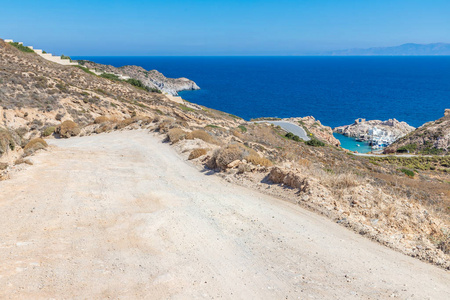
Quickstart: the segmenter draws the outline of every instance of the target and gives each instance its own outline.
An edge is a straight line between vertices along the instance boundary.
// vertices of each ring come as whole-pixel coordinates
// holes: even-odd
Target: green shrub
[[[238,116],[232,114],[228,114],[230,117],[241,120],[242,118]]]
[[[144,90],[150,92],[162,93],[159,89],[155,88],[151,88],[145,85],[139,80],[133,78],[129,78],[131,79],[126,80],[126,82],[136,87]]]
[[[61,59],[67,59],[71,61],[72,61],[71,57],[67,56],[66,57],[63,53],[61,56]]]
[[[439,155],[443,153],[444,151],[443,149],[428,147],[419,152],[425,155]]]
[[[302,140],[296,135],[295,134],[292,138],[292,140],[297,141],[295,142],[299,142]]]
[[[191,112],[189,111],[193,111],[195,110],[182,104],[179,104],[180,108],[184,111],[186,111]]]
[[[414,177],[415,174],[414,171],[407,169],[403,168],[398,170],[400,171],[406,175],[410,177]]]
[[[107,73],[102,73],[100,76],[100,77],[108,79],[114,81],[121,81],[121,80],[118,75]]]
[[[239,125],[238,127],[241,131],[243,133],[247,132],[247,128],[243,125]]]
[[[16,42],[10,42],[9,44],[13,46],[19,50],[26,53],[34,53],[34,49],[33,51],[31,48],[24,46],[23,45]]]
[[[87,73],[93,75],[97,75],[91,71],[86,67],[81,66],[79,65],[74,66],[82,70]]]
[[[398,148],[397,151],[398,152],[414,152],[417,148],[417,144],[413,143],[415,144],[409,144]]]
[[[306,142],[306,144],[312,146],[317,147],[321,147],[325,146],[325,143],[317,139],[314,138]]]
[[[55,131],[56,127],[54,126],[48,126],[50,127],[46,127],[43,132],[42,135],[45,137],[52,135]]]

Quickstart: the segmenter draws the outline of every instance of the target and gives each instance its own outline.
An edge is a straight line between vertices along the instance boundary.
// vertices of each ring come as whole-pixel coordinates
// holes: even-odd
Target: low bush
[[[135,119],[133,118],[128,118],[123,120],[122,120],[116,125],[116,129],[122,129],[134,123],[135,121]]]
[[[12,135],[8,130],[0,128],[0,156],[2,156],[8,149],[13,150],[15,149],[15,146],[16,144]]]
[[[195,110],[182,104],[179,104],[179,106],[183,111],[190,112]]]
[[[417,149],[417,144],[413,143],[414,144],[409,144],[398,148],[397,151],[398,152],[400,153],[413,152]]]
[[[241,131],[242,133],[246,133],[247,132],[247,128],[243,125],[239,125],[238,127]]]
[[[35,51],[30,48],[16,42],[10,42],[9,44],[13,46],[19,50],[26,53],[35,53],[33,52]]]
[[[200,139],[208,143],[217,143],[217,141],[207,132],[203,130],[195,130],[186,134],[186,139]]]
[[[63,53],[61,56],[61,59],[67,59],[71,61],[72,61],[71,57],[69,56],[65,56]]]
[[[183,130],[179,128],[171,128],[170,130],[169,128],[167,135],[171,143],[176,143],[181,140],[185,139],[186,135],[186,132]]]
[[[87,73],[93,75],[97,75],[91,71],[87,68],[79,65],[74,66],[82,70]]]
[[[129,78],[131,79],[126,80],[126,82],[136,87],[144,90],[149,92],[162,93],[161,90],[160,90],[156,88],[151,88],[143,84],[142,81],[133,78]]]
[[[24,164],[33,165],[33,163],[28,159],[24,159],[23,157],[18,159],[14,162],[14,165]]]
[[[114,81],[121,81],[121,79],[117,75],[109,73],[102,73],[100,76],[100,77],[108,79]]]
[[[207,154],[207,149],[202,148],[198,148],[193,150],[192,150],[188,158],[188,160],[196,159],[197,158]]]
[[[98,116],[100,117],[96,117],[94,121],[94,124],[99,124],[104,123],[109,121],[109,118],[105,116]]]
[[[239,144],[230,144],[215,151],[211,159],[207,164],[209,168],[215,169],[219,168],[220,169],[226,169],[228,165],[232,162],[236,160],[241,160],[248,156],[249,152],[243,145]]]
[[[270,160],[263,157],[258,156],[260,155],[253,155],[255,154],[245,157],[246,160],[254,165],[258,165],[266,167],[270,166],[274,165],[273,164]]]
[[[99,127],[95,129],[95,133],[99,134],[102,133],[107,132],[111,130],[112,130],[113,127],[112,124],[108,123],[102,123]]]
[[[333,171],[331,172],[332,173],[328,172],[330,174],[327,180],[326,181],[330,187],[338,189],[344,189],[354,187],[359,185],[360,183],[358,179],[355,175],[351,173],[347,173],[336,175],[335,175]]]
[[[44,149],[49,145],[41,138],[36,138],[29,141],[24,148],[24,152],[26,156],[30,155],[38,150]]]
[[[299,142],[302,140],[299,137],[299,136],[292,134],[294,133],[289,132],[284,136],[287,138],[293,140],[297,142]]]
[[[51,126],[47,127],[43,130],[42,135],[42,136],[46,137],[52,135],[55,131],[56,127],[54,126]]]
[[[310,139],[310,140],[306,142],[306,144],[312,146],[317,147],[321,147],[325,146],[325,143],[317,139]]]
[[[72,136],[76,136],[80,134],[81,131],[78,125],[74,122],[70,120],[66,120],[60,125],[56,128],[55,133],[59,134],[60,136],[64,138],[68,138]]]
[[[403,168],[398,170],[400,171],[409,177],[414,177],[415,174],[414,171],[407,169]]]

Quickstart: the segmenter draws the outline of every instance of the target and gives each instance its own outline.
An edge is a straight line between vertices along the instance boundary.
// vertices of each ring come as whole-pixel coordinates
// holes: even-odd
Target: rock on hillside
[[[340,141],[336,139],[333,135],[333,131],[331,127],[327,126],[321,124],[320,120],[316,120],[313,116],[308,116],[301,118],[290,118],[285,120],[295,123],[298,123],[306,130],[313,134],[317,138],[322,141],[335,146],[340,146]]]
[[[168,78],[156,70],[152,70],[148,71],[141,67],[137,66],[125,66],[117,68],[115,66],[98,64],[90,61],[80,60],[79,63],[88,68],[103,72],[126,76],[139,80],[148,87],[160,90],[171,95],[177,95],[178,91],[191,90],[196,90],[200,89],[195,82],[186,78]]]
[[[450,142],[450,109],[446,109],[443,117],[435,121],[429,122],[418,128],[414,131],[400,139],[388,147],[385,151],[386,153],[397,152],[411,152],[426,154],[449,154]]]
[[[369,140],[370,138],[369,130],[372,130],[374,127],[385,132],[395,140],[396,140],[404,136],[416,129],[405,122],[400,122],[395,119],[390,119],[386,121],[375,120],[371,120],[367,121],[360,118],[361,119],[356,119],[354,123],[350,125],[347,125],[334,128],[334,132],[342,134],[346,136],[356,138],[360,138],[363,140]]]

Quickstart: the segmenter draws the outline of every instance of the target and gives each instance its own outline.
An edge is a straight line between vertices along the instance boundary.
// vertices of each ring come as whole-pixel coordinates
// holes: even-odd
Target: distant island
[[[376,47],[364,49],[357,48],[353,49],[339,50],[323,53],[323,55],[340,56],[441,56],[450,55],[450,43],[439,43],[423,44],[407,43],[399,46],[387,47]]]

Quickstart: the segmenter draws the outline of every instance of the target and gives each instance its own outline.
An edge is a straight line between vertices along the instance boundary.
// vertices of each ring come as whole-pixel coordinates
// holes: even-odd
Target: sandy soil
[[[36,164],[0,183],[0,298],[67,298],[90,299],[106,298],[189,299],[205,298],[210,299],[380,299],[392,297],[403,299],[450,299],[450,273],[433,266],[383,247],[321,217],[292,204],[226,182],[217,176],[211,176],[186,162],[168,145],[162,144],[158,138],[142,131],[127,131],[49,142],[57,147],[32,157]]]

